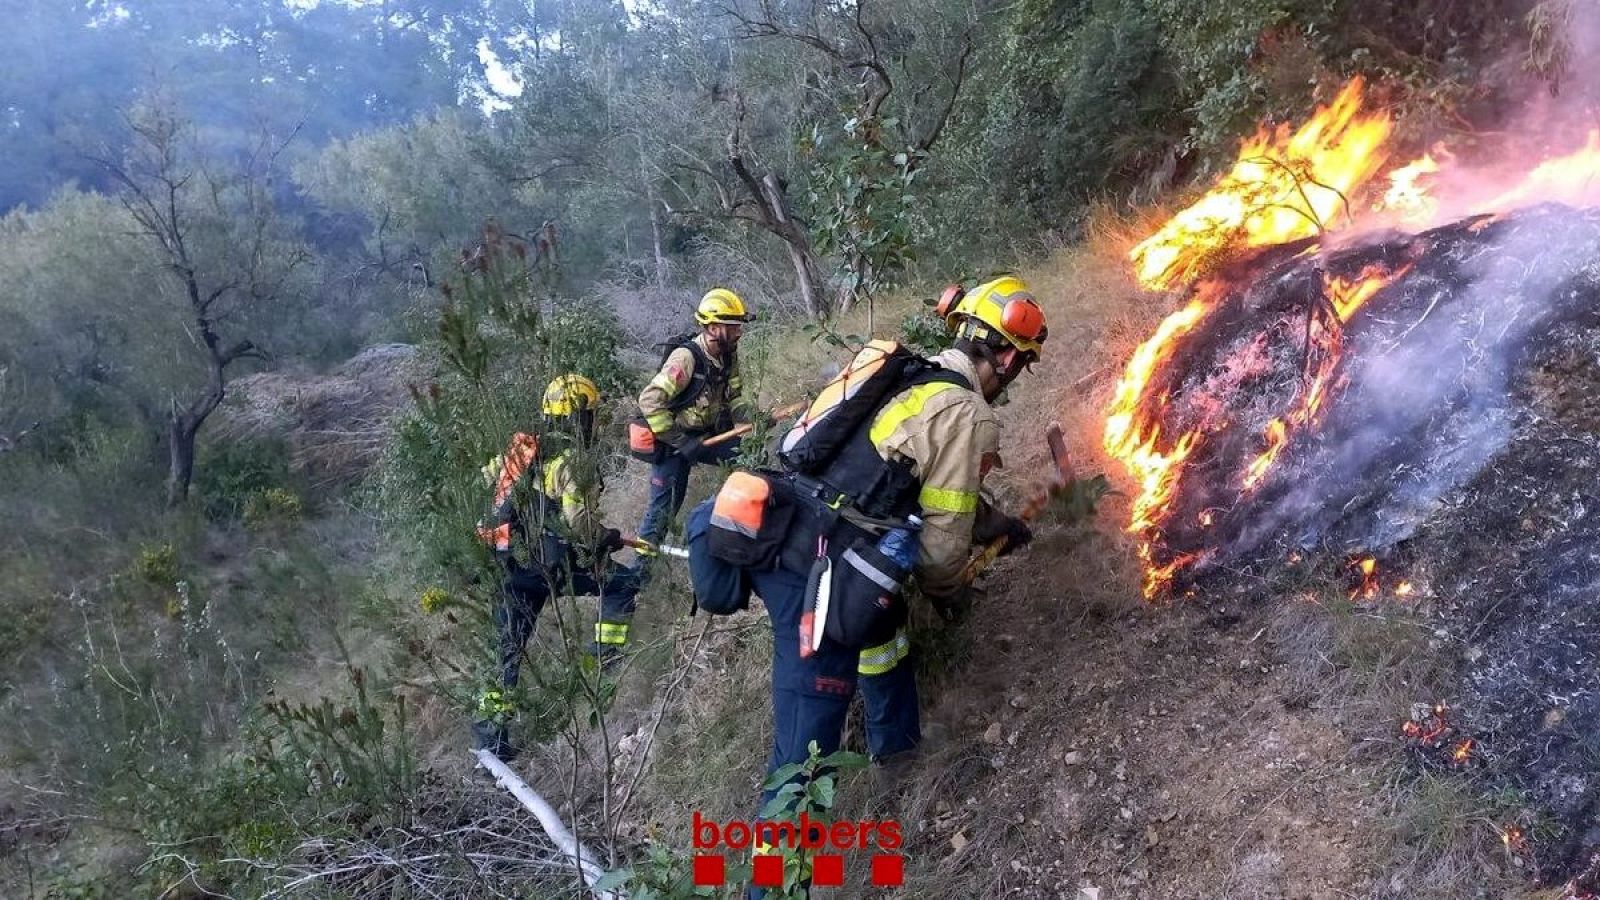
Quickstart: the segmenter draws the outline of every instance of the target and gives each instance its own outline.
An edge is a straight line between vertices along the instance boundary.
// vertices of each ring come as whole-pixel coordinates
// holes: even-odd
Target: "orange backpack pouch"
[[[761,568],[768,567],[774,562],[788,532],[795,508],[781,484],[753,472],[734,471],[726,480],[714,499],[707,536],[711,555],[726,562],[741,566]]]
[[[636,419],[628,423],[629,452],[634,458],[647,462],[655,462],[657,444],[655,435],[651,428],[641,419]]]
[[[754,538],[761,530],[771,492],[771,485],[767,480],[749,472],[737,471],[730,475],[717,495],[712,512],[712,522],[718,526]]]

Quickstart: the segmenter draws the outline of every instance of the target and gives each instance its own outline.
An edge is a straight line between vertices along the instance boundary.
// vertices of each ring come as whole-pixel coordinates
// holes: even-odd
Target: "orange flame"
[[[1409,581],[1403,581],[1395,587],[1395,596],[1402,597],[1410,596],[1414,591],[1414,585]]]
[[[1437,746],[1452,730],[1446,718],[1447,707],[1442,703],[1437,703],[1424,723],[1409,718],[1402,726],[1402,733],[1426,746]]]
[[[1270,133],[1264,129],[1244,144],[1231,171],[1200,199],[1171,218],[1160,230],[1130,251],[1138,280],[1152,289],[1168,289],[1193,280],[1219,252],[1238,246],[1260,247],[1321,234],[1341,211],[1348,215],[1348,195],[1373,175],[1384,161],[1383,147],[1393,127],[1388,113],[1362,114],[1363,81],[1356,77],[1327,106],[1319,107],[1308,122],[1291,134],[1285,125]]]
[[[1446,164],[1453,162],[1455,157],[1441,142],[1418,159],[1389,173],[1390,186],[1376,206],[1378,210],[1391,212],[1404,221],[1414,223],[1426,223],[1432,220],[1438,210],[1438,200],[1431,195],[1431,182],[1441,169],[1441,159]]]
[[[1134,351],[1116,388],[1103,436],[1103,445],[1110,455],[1121,460],[1140,490],[1133,503],[1129,533],[1145,532],[1163,521],[1182,464],[1195,447],[1200,435],[1192,431],[1164,444],[1159,418],[1168,398],[1162,397],[1154,404],[1146,403],[1145,390],[1163,360],[1169,357],[1182,337],[1196,327],[1209,310],[1207,297],[1198,296],[1186,306],[1168,316],[1154,334]],[[1176,564],[1163,567],[1166,575],[1149,566],[1151,546],[1147,538],[1139,550],[1147,565],[1145,597],[1153,597],[1177,569]]]
[[[1265,430],[1265,449],[1246,468],[1242,482],[1243,489],[1250,490],[1261,481],[1289,440],[1291,425],[1296,431],[1315,424],[1340,357],[1343,344],[1342,332],[1319,321],[1311,339],[1320,349],[1320,362],[1308,383],[1297,406],[1286,415],[1270,421]],[[1325,295],[1335,312],[1340,325],[1344,324],[1378,291],[1405,272],[1407,267],[1392,273],[1378,263],[1367,265],[1353,280],[1327,275],[1324,280]]]
[[[1589,131],[1585,147],[1569,154],[1545,159],[1526,174],[1516,186],[1494,197],[1480,207],[1484,211],[1504,211],[1546,200],[1561,200],[1568,203],[1591,202],[1600,192],[1600,129]]]
[[[1377,576],[1377,562],[1375,558],[1369,556],[1356,561],[1353,565],[1359,572],[1361,580],[1360,585],[1350,593],[1350,600],[1363,599],[1371,599],[1379,593],[1379,582]],[[1442,716],[1442,707],[1435,713]]]
[[[1467,762],[1471,755],[1475,742],[1473,738],[1467,738],[1459,742],[1452,750],[1451,755],[1453,762],[1459,765]]]

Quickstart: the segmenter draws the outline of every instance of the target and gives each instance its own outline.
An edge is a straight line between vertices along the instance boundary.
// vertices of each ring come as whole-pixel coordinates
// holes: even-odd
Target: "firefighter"
[[[639,538],[655,544],[676,517],[683,502],[691,467],[697,463],[715,464],[732,459],[738,453],[739,441],[731,440],[704,447],[705,439],[734,427],[733,404],[740,397],[741,383],[736,351],[744,323],[750,319],[743,300],[731,290],[715,287],[703,296],[694,315],[701,332],[685,339],[663,357],[661,368],[638,397],[639,409],[654,437],[656,450],[651,472],[649,501],[638,529]]]
[[[483,693],[473,730],[479,746],[508,759],[516,753],[507,740],[508,694],[518,683],[524,648],[542,608],[554,589],[600,596],[600,611],[590,652],[605,666],[621,656],[641,583],[638,569],[613,565],[606,555],[625,546],[621,533],[600,523],[596,506],[603,484],[581,471],[580,455],[593,445],[599,390],[589,378],[569,373],[551,381],[543,397],[542,408],[547,427],[543,439],[521,432],[514,434],[505,453],[486,466],[484,475],[494,486],[492,523],[480,528],[480,535],[490,547],[505,577],[494,614],[498,641],[501,689]],[[547,452],[558,443],[566,444],[555,453]]]
[[[851,441],[867,440],[876,453],[842,452],[819,479],[844,494],[862,485],[899,484],[897,496],[873,501],[899,516],[917,513],[923,522],[916,576],[921,592],[946,621],[960,621],[970,605],[970,590],[960,575],[974,547],[1006,534],[1010,551],[1026,545],[1033,537],[1025,522],[995,510],[979,492],[983,477],[998,462],[999,422],[990,404],[1039,356],[1047,332],[1042,311],[1025,284],[1016,277],[1000,277],[940,305],[956,337],[955,345],[932,359],[945,373],[894,393],[859,425]],[[909,643],[903,626],[887,643],[853,652],[826,640],[807,659],[799,655],[798,640],[806,576],[781,568],[750,573],[754,592],[764,599],[774,631],[774,741],[768,772],[808,758],[808,744],[815,740],[824,756],[838,749],[846,713],[858,682],[865,702],[868,749],[876,762],[897,765],[921,742],[917,694]],[[883,477],[895,469],[911,478]],[[791,539],[815,542],[815,535],[798,535]]]

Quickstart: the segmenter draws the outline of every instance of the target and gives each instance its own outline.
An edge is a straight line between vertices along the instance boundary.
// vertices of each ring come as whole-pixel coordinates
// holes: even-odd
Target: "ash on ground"
[[[1269,249],[1218,274],[1227,292],[1163,370],[1164,423],[1172,432],[1198,430],[1202,437],[1182,471],[1172,511],[1154,545],[1153,564],[1194,559],[1176,586],[1203,590],[1280,567],[1291,554],[1373,555],[1386,569],[1426,560],[1439,630],[1460,653],[1458,692],[1445,700],[1454,733],[1473,742],[1454,768],[1489,787],[1519,790],[1549,821],[1534,845],[1542,881],[1584,876],[1600,848],[1600,473],[1600,212],[1547,206],[1496,217],[1478,217],[1418,235],[1380,234],[1338,248],[1305,242]],[[1328,376],[1321,410],[1289,426],[1287,441],[1264,475],[1247,488],[1243,476],[1263,453],[1274,425],[1299,408],[1318,373]],[[1357,282],[1378,272],[1385,284],[1341,324],[1329,284]]]

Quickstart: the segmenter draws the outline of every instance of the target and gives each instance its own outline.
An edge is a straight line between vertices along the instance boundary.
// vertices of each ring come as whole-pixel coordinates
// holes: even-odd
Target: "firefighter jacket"
[[[885,404],[873,418],[868,437],[886,461],[908,463],[919,485],[917,499],[922,511],[921,551],[916,575],[924,593],[933,598],[947,597],[961,588],[960,575],[970,554],[975,521],[995,514],[980,493],[982,477],[999,458],[999,419],[979,391],[937,380],[905,389]],[[980,383],[973,361],[962,351],[950,349],[932,358],[935,363],[958,374],[974,387]]]
[[[675,446],[688,437],[709,432],[719,426],[732,427],[731,406],[740,395],[742,386],[736,358],[728,364],[709,351],[707,336],[702,332],[693,339],[694,348],[679,346],[667,355],[660,370],[645,387],[638,399],[640,411],[651,430],[660,440]],[[702,362],[709,368],[705,371],[698,370]],[[694,394],[684,402],[686,393]]]
[[[544,466],[542,492],[554,505],[558,503],[567,534],[573,542],[585,546],[591,546],[604,529],[596,509],[599,484],[586,490],[571,461],[572,450],[563,452]]]
[[[501,457],[496,479],[490,522],[479,526],[480,537],[498,553],[512,553],[514,535],[531,546],[532,526],[538,527],[545,537],[558,543],[544,547],[545,562],[553,563],[566,553],[559,549],[570,542],[589,546],[603,530],[594,502],[599,486],[586,490],[572,464],[570,449],[541,465],[535,491],[520,500],[517,493],[519,483],[538,464],[538,438],[519,432],[513,438],[506,454]],[[531,504],[523,509],[521,503]]]

